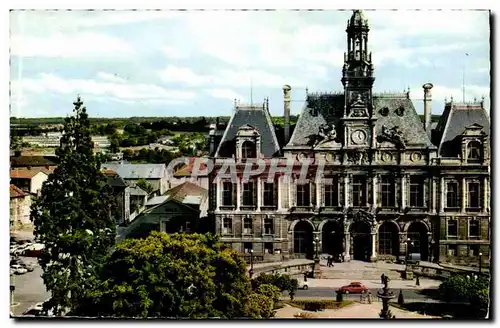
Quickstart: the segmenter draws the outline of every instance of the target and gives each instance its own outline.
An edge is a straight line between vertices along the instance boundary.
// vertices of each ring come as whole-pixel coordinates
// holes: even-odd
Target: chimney
[[[431,90],[434,86],[430,83],[427,83],[423,85],[424,93],[424,118],[425,122],[424,124],[424,128],[426,131],[430,139],[431,137],[431,103],[432,101]]]
[[[288,84],[283,86],[284,100],[284,145],[288,144],[290,133],[290,104],[291,100],[290,95],[291,88]]]

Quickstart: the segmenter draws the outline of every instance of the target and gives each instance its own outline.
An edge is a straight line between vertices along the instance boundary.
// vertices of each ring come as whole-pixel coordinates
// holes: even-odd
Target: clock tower
[[[369,29],[368,22],[361,10],[354,10],[352,15],[347,25],[347,51],[344,55],[344,61],[342,81],[344,88],[345,100],[344,111],[342,120],[344,137],[343,144],[344,148],[353,149],[363,149],[375,147],[374,138],[374,133],[375,119],[373,116],[372,87],[375,79],[373,74],[374,70],[371,58],[371,54],[368,50],[368,35]]]

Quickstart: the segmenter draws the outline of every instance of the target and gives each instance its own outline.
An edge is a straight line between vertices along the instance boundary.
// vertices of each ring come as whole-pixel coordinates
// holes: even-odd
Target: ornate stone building
[[[221,240],[245,254],[253,250],[256,260],[270,261],[290,258],[313,257],[314,253],[343,254],[347,258],[371,261],[386,259],[393,260],[417,253],[422,260],[478,265],[480,252],[485,267],[489,261],[490,245],[490,122],[482,103],[465,103],[446,102],[443,113],[434,129],[431,124],[431,83],[424,84],[424,123],[418,116],[408,92],[376,94],[372,92],[375,76],[368,41],[369,26],[361,11],[355,10],[347,25],[348,42],[342,73],[343,92],[309,93],[293,133],[289,137],[290,96],[291,86],[284,86],[285,145],[279,145],[266,101],[262,106],[236,106],[235,111],[213,155],[215,163],[210,182],[210,212]],[[245,166],[253,158],[265,159],[266,163],[279,163],[280,168],[293,162],[291,180],[284,174],[278,174],[271,182],[267,179],[277,171],[268,164],[248,181],[242,180]],[[234,162],[239,179],[220,178],[219,172],[227,172],[228,162]],[[309,179],[298,179],[303,169]],[[319,169],[323,178],[316,178]]]

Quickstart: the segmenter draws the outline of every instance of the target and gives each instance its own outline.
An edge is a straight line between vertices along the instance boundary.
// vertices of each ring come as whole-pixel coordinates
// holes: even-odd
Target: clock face
[[[366,138],[366,133],[362,130],[355,130],[351,135],[352,142],[356,144],[360,144],[365,142]]]

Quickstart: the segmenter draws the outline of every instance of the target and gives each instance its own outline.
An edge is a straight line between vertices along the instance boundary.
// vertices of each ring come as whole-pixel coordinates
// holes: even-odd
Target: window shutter
[[[311,203],[314,206],[316,203],[316,184],[314,183],[309,183],[310,189],[309,187],[310,193],[310,198],[309,196],[310,202],[310,204],[305,204],[309,206]]]
[[[252,181],[251,183],[252,189],[252,193],[253,203],[252,205],[256,206],[257,204],[257,200],[258,192],[259,188],[257,188],[258,181]],[[260,189],[262,189],[261,187]]]
[[[283,208],[288,208],[292,205],[289,204],[289,191],[290,187],[291,187],[289,182],[285,182],[283,178],[281,181],[282,182],[281,187],[280,187],[282,191],[281,194],[283,204],[282,205]]]
[[[237,200],[236,202],[237,198],[236,199],[237,195],[237,188],[235,183],[232,183],[232,191],[231,189],[232,195],[232,205],[235,206],[237,205]]]
[[[339,203],[344,205],[345,208],[346,204],[346,200],[344,194],[344,186],[345,176],[342,176],[339,180],[337,184],[338,188],[338,191]]]
[[[320,192],[320,201],[319,199],[320,206],[325,206],[325,183],[321,183],[319,184]],[[335,206],[337,205],[335,204],[334,204]]]
[[[293,180],[291,181],[290,182],[290,191],[291,196],[290,203],[290,207],[296,206],[296,199],[297,187],[296,182],[297,181]]]

